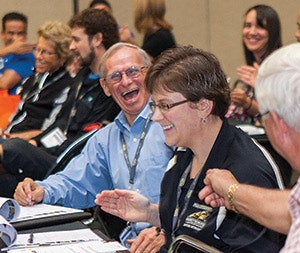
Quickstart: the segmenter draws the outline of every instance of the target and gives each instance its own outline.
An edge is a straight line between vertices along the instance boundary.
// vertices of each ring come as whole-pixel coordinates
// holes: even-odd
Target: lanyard
[[[90,87],[89,88],[87,91],[79,96],[80,91],[83,84],[83,81],[81,81],[78,85],[76,89],[75,95],[74,97],[74,101],[72,105],[72,107],[70,111],[66,126],[64,132],[63,132],[65,136],[67,135],[69,128],[71,124],[71,122],[74,116],[76,115],[77,111],[77,101],[82,100],[90,91],[99,86],[99,84],[97,83]]]
[[[32,101],[34,104],[37,100],[38,101],[41,91],[42,91],[46,88],[52,84],[56,82],[63,77],[66,73],[66,71],[62,71],[59,75],[56,76],[51,80],[45,84],[44,83],[49,75],[49,74],[47,71],[41,78],[35,77],[33,81],[34,85],[37,78],[39,81],[38,88],[30,94],[30,92],[27,93],[23,95],[22,101],[19,103],[18,108],[18,112],[22,111],[24,104],[27,101],[29,101],[29,99],[33,98]],[[6,131],[10,132],[13,127],[21,122],[26,118],[27,114],[27,113],[25,110],[20,116],[12,121],[6,129]]]
[[[143,144],[146,134],[149,124],[152,114],[153,113],[150,113],[146,121],[141,134],[140,137],[139,143],[133,160],[132,163],[132,165],[130,165],[127,147],[123,133],[121,131],[121,136],[120,134],[122,145],[122,149],[125,161],[127,166],[130,173],[130,177],[129,182],[132,186],[134,183],[134,179],[136,171],[137,161],[139,157]]]
[[[30,94],[28,93],[24,96],[23,101],[28,100],[31,98],[33,98],[32,101],[35,102],[39,99],[39,96],[41,92],[49,86],[56,82],[63,77],[66,73],[66,71],[62,71],[59,75],[55,76],[53,79],[48,82],[44,84],[45,81],[49,75],[49,72],[47,72],[41,77],[39,82],[38,87],[34,92]]]
[[[175,233],[176,229],[180,226],[182,222],[182,218],[187,209],[190,199],[198,181],[201,171],[198,172],[197,176],[196,176],[191,184],[185,197],[183,207],[180,213],[179,212],[179,200],[182,192],[182,188],[184,185],[190,172],[192,164],[192,162],[190,162],[190,163],[185,170],[179,182],[179,184],[177,188],[177,199],[176,197],[177,202],[175,210],[173,215],[172,232],[172,238],[175,238]]]

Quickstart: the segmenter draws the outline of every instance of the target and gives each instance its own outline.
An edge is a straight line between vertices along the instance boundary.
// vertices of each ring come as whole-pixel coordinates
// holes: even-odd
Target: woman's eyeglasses
[[[154,112],[157,107],[159,108],[162,113],[169,111],[170,109],[174,107],[182,104],[188,102],[188,100],[184,100],[174,103],[166,104],[168,103],[161,103],[155,104],[154,102],[150,102],[149,104],[152,111]]]
[[[51,56],[57,54],[56,52],[50,52],[50,51],[38,48],[34,48],[33,52],[36,54],[41,54],[39,55],[44,56],[48,57],[46,56]]]

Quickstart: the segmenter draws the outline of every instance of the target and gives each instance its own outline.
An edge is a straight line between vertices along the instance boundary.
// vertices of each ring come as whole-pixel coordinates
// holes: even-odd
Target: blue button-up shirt
[[[49,177],[43,181],[37,182],[45,188],[45,193],[43,203],[56,204],[82,209],[94,206],[95,196],[103,190],[118,189],[130,189],[129,176],[129,170],[125,162],[120,135],[122,131],[124,136],[128,151],[129,161],[131,163],[135,154],[144,125],[150,112],[150,108],[148,104],[130,127],[123,112],[118,115],[114,122],[99,131],[92,137],[79,155],[72,159],[63,171]],[[148,198],[152,203],[159,203],[160,187],[161,180],[165,172],[168,162],[172,155],[174,149],[167,146],[164,141],[165,138],[161,126],[157,123],[151,120],[137,163],[136,171],[133,188]]]

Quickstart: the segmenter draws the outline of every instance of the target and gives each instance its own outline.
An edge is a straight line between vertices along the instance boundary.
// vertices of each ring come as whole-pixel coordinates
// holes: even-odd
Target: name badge
[[[54,146],[59,146],[67,139],[61,130],[57,127],[55,128],[42,138],[41,139],[41,143],[42,143],[44,147],[49,148],[56,147]]]

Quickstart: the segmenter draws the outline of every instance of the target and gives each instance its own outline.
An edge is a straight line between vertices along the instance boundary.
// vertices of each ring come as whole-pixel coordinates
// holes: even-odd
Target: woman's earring
[[[201,121],[202,119],[202,123],[206,123],[206,118],[202,118]]]

